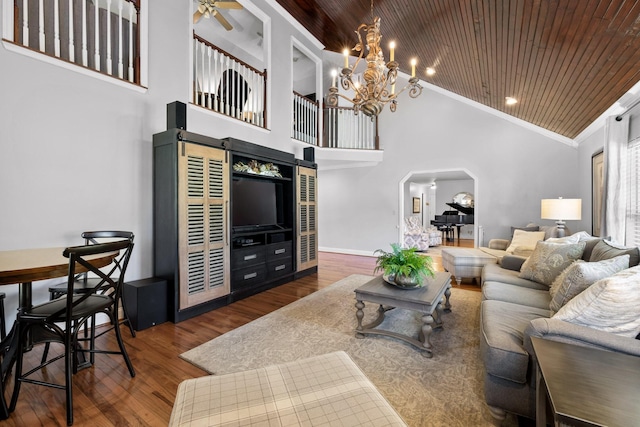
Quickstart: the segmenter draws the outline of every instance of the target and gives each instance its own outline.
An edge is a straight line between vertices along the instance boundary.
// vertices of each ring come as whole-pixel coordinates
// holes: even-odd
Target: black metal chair
[[[125,239],[134,240],[134,233],[126,231],[89,231],[81,233],[86,245],[98,244],[117,239]],[[76,278],[73,289],[73,293],[80,294],[91,292],[98,278],[89,278],[87,273],[79,273]],[[60,283],[49,287],[50,300],[53,300],[66,294],[67,290],[67,283]],[[129,319],[126,306],[121,295],[121,299],[120,303],[123,310],[124,317],[121,323],[126,323],[132,336],[135,337],[136,333]],[[120,260],[116,259],[109,274],[111,275],[117,270],[118,274],[124,276]],[[48,356],[49,345],[46,345],[42,357],[43,364]],[[87,324],[85,324],[85,339],[87,336]],[[91,356],[91,363],[95,362],[92,354]],[[108,330],[101,332],[105,334]],[[119,258],[122,258],[122,253]]]
[[[9,411],[15,410],[21,384],[28,383],[66,390],[67,425],[73,425],[72,376],[77,369],[79,355],[101,353],[122,355],[132,378],[136,375],[122,339],[118,313],[125,273],[131,254],[134,241],[126,239],[121,241],[66,248],[62,254],[70,259],[66,293],[57,299],[43,303],[23,312],[18,312],[17,321],[20,343],[16,360],[15,384]],[[120,351],[95,349],[95,323],[91,322],[91,336],[87,348],[81,346],[78,334],[85,323],[95,317],[97,313],[104,313],[110,318]],[[23,374],[23,352],[32,344],[58,342],[64,344],[64,352]],[[65,382],[62,384],[31,378],[31,375],[59,359],[65,359]],[[110,256],[117,251],[121,255],[118,259],[121,268],[112,268],[108,274],[91,264],[91,258]],[[81,294],[73,293],[78,271],[85,271],[97,277],[92,288]]]

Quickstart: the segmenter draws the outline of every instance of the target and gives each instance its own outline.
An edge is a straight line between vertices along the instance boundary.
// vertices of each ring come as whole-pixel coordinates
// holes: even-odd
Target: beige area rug
[[[433,332],[431,339],[434,349],[433,358],[425,358],[419,350],[400,340],[381,336],[370,336],[364,339],[356,339],[353,332],[356,326],[354,290],[372,277],[362,275],[353,275],[332,285],[182,354],[181,357],[213,374],[233,373],[340,350],[347,352],[410,426],[490,426],[494,423],[484,402],[482,368],[479,353],[479,315],[480,293],[453,288],[451,298],[452,312],[443,314],[444,328]],[[387,313],[387,317],[380,327],[411,335],[416,338],[421,321],[419,314],[411,311],[396,309]],[[371,303],[366,305],[364,324],[375,318],[377,306]],[[503,427],[518,425],[515,417],[502,422]]]

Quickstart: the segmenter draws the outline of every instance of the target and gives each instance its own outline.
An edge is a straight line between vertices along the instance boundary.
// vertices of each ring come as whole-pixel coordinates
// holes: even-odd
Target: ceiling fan
[[[217,9],[243,9],[243,6],[235,0],[221,1],[223,0],[198,0],[199,4],[196,11],[193,16],[193,23],[196,24],[203,16],[206,18],[213,16],[227,31],[231,31],[233,27]]]

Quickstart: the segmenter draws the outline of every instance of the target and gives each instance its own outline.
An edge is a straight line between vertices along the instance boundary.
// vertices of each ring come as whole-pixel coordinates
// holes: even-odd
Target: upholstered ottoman
[[[462,278],[480,278],[481,276],[483,267],[487,264],[492,264],[497,262],[497,258],[479,249],[471,248],[443,248],[441,252],[442,254],[442,263],[445,270],[449,272],[454,276],[457,283],[461,283]]]
[[[341,351],[287,363],[243,372],[185,380],[179,385],[169,425],[174,426],[247,426],[251,425],[280,426],[406,426],[403,420],[345,352]]]

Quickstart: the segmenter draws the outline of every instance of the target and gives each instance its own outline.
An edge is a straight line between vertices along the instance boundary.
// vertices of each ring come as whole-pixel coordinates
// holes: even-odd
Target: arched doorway
[[[472,232],[475,248],[481,240],[479,234],[479,217],[478,213],[479,199],[479,183],[477,177],[466,169],[459,169],[450,169],[415,171],[408,172],[399,182],[398,237],[399,242],[403,242],[404,224],[404,218],[413,214],[420,214],[424,225],[429,225],[434,216],[442,213],[444,202],[453,197],[454,193],[449,195],[446,191],[453,192],[455,188],[466,188],[465,186],[472,185],[475,204],[474,221]],[[419,213],[414,208],[414,202],[419,204]],[[441,190],[437,191],[439,186]]]

